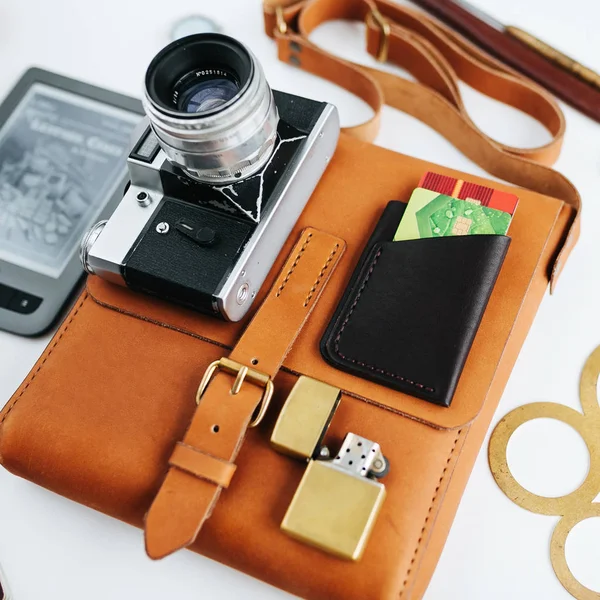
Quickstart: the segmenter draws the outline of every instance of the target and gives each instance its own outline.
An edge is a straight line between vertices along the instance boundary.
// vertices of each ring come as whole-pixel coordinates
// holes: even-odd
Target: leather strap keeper
[[[210,455],[198,449],[187,445],[181,442],[178,442],[169,461],[169,466],[177,468],[192,475],[208,481],[220,487],[227,488],[236,469],[236,465]]]
[[[247,428],[261,419],[270,395],[269,386],[314,307],[345,249],[343,240],[308,227],[304,231],[268,295],[229,357],[212,364],[200,386],[198,406],[182,443],[178,443],[169,461],[170,469],[145,519],[146,552],[152,559],[159,559],[193,543],[205,521],[209,518],[223,488],[228,487],[236,467],[233,463],[243,443]],[[257,409],[259,416],[252,420]]]

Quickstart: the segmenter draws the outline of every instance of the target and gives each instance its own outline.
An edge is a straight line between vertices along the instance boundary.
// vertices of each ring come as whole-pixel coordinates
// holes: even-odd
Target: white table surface
[[[53,494],[0,470],[0,559],[16,600],[52,600],[265,599],[285,598],[286,594],[244,575],[186,551],[155,564],[144,556],[142,532]],[[337,103],[345,124],[358,123],[370,113],[357,99],[327,83],[277,62],[273,43],[263,34],[259,0],[179,0],[172,2],[142,0],[4,0],[0,5],[0,96],[5,95],[27,66],[36,65],[139,97],[144,69],[154,54],[169,41],[169,28],[176,19],[195,12],[211,15],[225,27],[225,32],[248,43],[261,61],[272,87]],[[577,386],[580,370],[588,354],[600,343],[599,280],[600,236],[596,225],[600,219],[600,126],[565,106],[568,128],[564,151],[556,167],[572,179],[584,196],[585,216],[581,241],[564,273],[556,294],[545,299],[502,399],[495,421],[517,405],[540,400],[561,402],[579,409]],[[560,600],[570,598],[553,574],[549,558],[549,540],[557,518],[534,515],[515,506],[502,495],[489,473],[485,445],[476,465],[438,567],[425,600],[492,600],[544,598]],[[600,4],[594,0],[472,0],[506,23],[519,24],[600,71]],[[511,465],[522,483],[539,493],[563,493],[575,488],[587,472],[587,451],[576,434],[554,422],[542,422],[519,429],[510,450]],[[477,174],[484,173],[441,137],[406,115],[387,108],[378,143],[389,148]],[[466,89],[467,105],[480,125],[499,140],[515,144],[535,144],[547,139],[544,130],[530,119]],[[24,339],[0,332],[0,406],[6,402],[30,369],[50,338]],[[600,592],[600,518],[580,525],[567,542],[568,563],[584,583]],[[371,62],[363,51],[361,26],[335,23],[316,32],[313,40],[349,58]]]

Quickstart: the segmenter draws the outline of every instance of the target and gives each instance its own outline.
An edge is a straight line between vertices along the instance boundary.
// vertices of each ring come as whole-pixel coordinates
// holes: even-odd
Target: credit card
[[[484,206],[477,201],[462,200],[434,191],[419,188],[414,191],[394,237],[394,241],[402,241],[438,237],[446,237],[462,235],[506,235],[513,217],[509,213]]]
[[[419,188],[423,188],[463,200],[476,200],[480,202],[482,206],[506,212],[513,217],[516,211],[519,200],[517,196],[513,194],[477,184],[461,180],[432,172],[427,172],[422,178],[419,184]]]

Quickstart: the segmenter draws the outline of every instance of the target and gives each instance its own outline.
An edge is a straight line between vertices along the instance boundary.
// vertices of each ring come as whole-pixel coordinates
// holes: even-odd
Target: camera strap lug
[[[215,505],[223,488],[227,487],[235,471],[235,461],[243,442],[248,427],[256,425],[262,420],[274,390],[273,379],[313,309],[345,249],[344,240],[308,227],[302,234],[267,296],[228,358],[223,358],[209,365],[197,392],[197,408],[183,440],[177,444],[170,459],[168,472],[146,516],[145,525],[146,552],[152,559],[159,559],[192,544]]]

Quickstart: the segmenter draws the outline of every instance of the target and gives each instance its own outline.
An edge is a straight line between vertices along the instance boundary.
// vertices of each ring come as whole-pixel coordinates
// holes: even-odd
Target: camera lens
[[[202,113],[218,108],[233,99],[239,91],[239,84],[234,80],[228,78],[224,75],[191,82],[187,88],[182,91],[178,104],[179,110],[186,113]]]
[[[216,184],[225,184],[249,176],[264,166],[272,153],[277,131],[278,115],[272,94],[260,66],[249,50],[238,41],[220,34],[196,34],[173,42],[155,57],[147,71],[144,103],[147,114],[162,147],[170,161],[177,164],[195,179]]]

